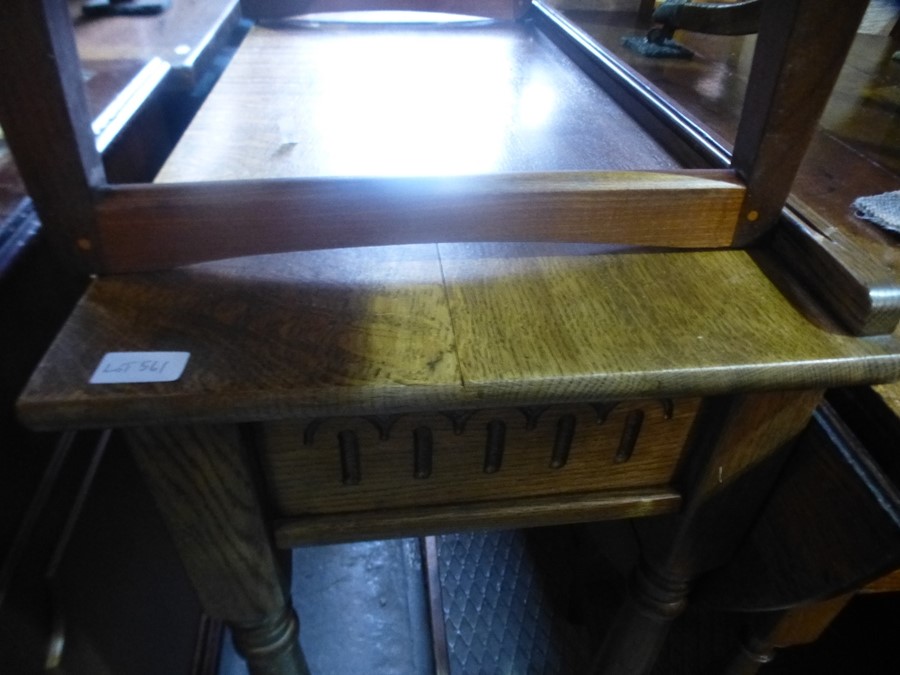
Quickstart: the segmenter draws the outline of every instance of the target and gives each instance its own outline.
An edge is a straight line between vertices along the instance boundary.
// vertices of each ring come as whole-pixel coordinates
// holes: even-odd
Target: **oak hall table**
[[[342,233],[321,233],[326,249],[244,257],[96,278],[33,376],[18,405],[21,418],[34,428],[121,428],[153,491],[207,612],[228,622],[253,674],[307,672],[297,639],[298,622],[285,596],[279,551],[293,546],[485,527],[519,527],[634,517],[644,545],[644,561],[596,664],[598,673],[647,673],[671,621],[685,606],[693,579],[726,561],[755,515],[796,437],[827,388],[900,377],[900,340],[890,336],[859,338],[844,333],[764,250],[667,251],[569,243],[467,242],[468,230],[439,232],[428,225],[429,208],[442,209],[441,188],[453,193],[461,173],[489,183],[497,171],[640,170],[649,172],[644,187],[695,179],[711,196],[697,205],[698,228],[733,207],[735,180],[725,172],[677,173],[679,163],[529,23],[408,28],[292,24],[254,28],[158,178],[159,187],[200,178],[227,192],[235,179],[341,176],[353,188],[356,175],[429,176],[436,203],[393,225],[425,241],[403,245],[335,248]],[[118,261],[145,260],[123,235],[115,240]],[[644,188],[647,219],[667,216]],[[367,197],[348,188],[346,195],[365,217]],[[210,244],[226,255],[232,243],[225,236]],[[182,252],[174,245],[159,255],[175,261]],[[177,359],[185,360],[183,373],[168,377]],[[441,88],[431,86],[435,70],[443,73]],[[190,215],[172,214],[189,231]],[[621,209],[638,208],[625,194]],[[551,230],[557,213],[543,213]]]

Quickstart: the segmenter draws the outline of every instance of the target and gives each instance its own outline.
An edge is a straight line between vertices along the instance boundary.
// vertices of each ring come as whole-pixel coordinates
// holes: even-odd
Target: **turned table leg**
[[[742,640],[741,649],[728,666],[724,675],[756,675],[763,666],[775,658],[776,649],[808,644],[816,641],[853,598],[856,593],[848,593],[832,599],[804,606],[758,616],[752,617]]]
[[[602,675],[635,675],[648,673],[652,668],[674,620],[685,608],[692,582],[700,575],[725,563],[749,527],[775,481],[787,455],[789,445],[805,426],[821,397],[821,392],[783,392],[740,396],[706,401],[698,417],[694,435],[685,452],[686,461],[675,481],[685,500],[682,510],[673,516],[635,521],[642,543],[644,560],[634,574],[628,598],[617,614],[594,664],[593,672]]]
[[[246,659],[252,675],[306,675],[308,671],[298,640],[298,621],[288,599],[286,572],[278,564],[263,517],[246,450],[235,425],[145,427],[126,430],[125,434],[131,449],[173,537],[174,542],[206,612],[226,622],[232,630],[237,651]]]

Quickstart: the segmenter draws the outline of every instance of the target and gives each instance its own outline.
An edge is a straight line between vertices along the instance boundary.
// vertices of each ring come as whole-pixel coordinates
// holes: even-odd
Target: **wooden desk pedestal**
[[[669,623],[683,608],[694,577],[726,562],[757,512],[794,438],[803,429],[826,386],[891,378],[900,371],[900,342],[891,337],[856,339],[810,321],[788,299],[803,300],[788,284],[781,293],[746,252],[607,254],[586,248],[428,245],[289,254],[210,263],[167,272],[95,280],[20,399],[20,414],[33,427],[122,427],[167,521],[208,613],[228,621],[254,673],[303,672],[292,611],[286,604],[277,549],[303,544],[487,527],[517,527],[617,518],[663,517],[639,520],[646,558],[598,665],[599,673],[647,672]],[[182,378],[168,383],[93,385],[87,381],[107,351],[185,350],[191,355]]]

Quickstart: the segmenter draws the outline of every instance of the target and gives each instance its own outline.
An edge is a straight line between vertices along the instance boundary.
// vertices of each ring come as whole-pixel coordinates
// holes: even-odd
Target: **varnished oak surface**
[[[415,498],[392,514],[377,514],[381,492],[359,504],[364,517],[335,519],[332,504],[310,530],[302,515],[273,524],[280,545],[316,540],[322,528],[369,536],[464,525],[517,525],[669,513],[664,536],[650,541],[648,563],[638,574],[634,598],[617,617],[601,661],[624,666],[614,672],[647,672],[672,618],[684,604],[690,581],[728,558],[778,473],[787,443],[798,434],[824,387],[891,379],[900,375],[900,339],[851,339],[820,319],[795,287],[777,289],[749,253],[737,251],[695,253],[611,252],[585,246],[487,244],[426,244],[415,246],[333,250],[237,259],[151,274],[96,279],[19,399],[23,420],[38,428],[99,426],[136,427],[126,431],[207,607],[232,624],[238,646],[254,673],[304,672],[292,611],[279,596],[278,573],[262,520],[264,510],[244,441],[259,441],[260,429],[272,431],[284,420],[325,417],[474,410],[555,404],[672,399],[732,394],[702,402],[694,425],[689,408],[681,423],[692,439],[682,446],[677,434],[659,433],[643,469],[642,448],[634,448],[635,466],[607,476],[581,471],[585,491],[570,497],[550,484],[508,487],[508,502],[436,503],[419,511]],[[184,350],[192,354],[184,375],[172,384],[90,385],[87,381],[104,353],[124,350]],[[617,153],[588,148],[591,163],[636,149],[642,134],[617,136],[615,120],[598,136]],[[346,484],[366,484],[353,476],[352,441],[340,448]],[[489,473],[501,444],[489,425],[484,468]],[[305,147],[290,140],[277,148],[287,155]],[[585,141],[575,140],[565,161],[577,158]],[[281,507],[287,511],[292,485],[284,485]],[[306,468],[293,466],[291,480],[302,479]],[[508,463],[514,479],[524,457]],[[206,138],[212,153],[228,145]],[[449,126],[444,123],[428,129],[428,138]],[[552,149],[564,143],[547,130]],[[480,494],[493,494],[481,475]],[[255,445],[258,456],[273,449]],[[792,302],[807,304],[805,315]]]
[[[805,157],[792,190],[791,202],[820,218],[816,224],[827,223],[823,233],[835,249],[857,248],[871,257],[870,266],[879,266],[884,282],[900,280],[900,247],[896,238],[855,217],[850,206],[855,197],[896,190],[900,182],[897,94],[900,72],[890,57],[898,48],[897,40],[888,36],[858,34]],[[696,52],[692,60],[653,59],[640,56],[620,44],[621,36],[644,34],[649,24],[640,22],[635,13],[573,10],[566,11],[573,21],[586,30],[606,48],[710,131],[727,148],[733,143],[756,40],[755,36],[727,37],[678,32],[677,39]],[[565,7],[577,4],[562,0],[553,4]]]
[[[210,420],[255,420],[338,414],[343,415],[561,402],[670,397],[768,389],[801,389],[890,380],[900,375],[900,339],[889,337],[855,339],[813,324],[788,301],[745,251],[598,255],[577,247],[425,245],[299,253],[211,263],[163,273],[106,278],[95,281],[36,372],[19,402],[19,413],[29,425],[45,428]],[[88,380],[105,352],[138,350],[184,350],[192,354],[181,380],[168,384],[88,385]]]
[[[96,248],[103,252],[105,273],[147,271],[230,257],[333,247],[475,241],[577,241],[680,248],[719,248],[732,244],[744,195],[743,185],[728,171],[685,171],[604,92],[529,23],[470,23],[421,26],[289,22],[253,29],[161,171],[155,186],[114,186],[101,195]]]
[[[858,278],[861,285],[896,283],[900,278],[900,240],[854,216],[850,204],[858,196],[896,190],[900,184],[900,128],[898,121],[900,70],[891,57],[898,47],[897,39],[881,35],[858,34],[801,168],[793,190],[792,203],[811,216],[826,247],[853,263],[851,267],[871,275]],[[622,35],[639,34],[647,28],[630,12],[614,13],[571,10],[568,14],[616,55],[712,130],[727,147],[733,140],[756,37],[718,37],[679,32],[677,38],[697,52],[692,62],[642,58],[618,44]],[[874,387],[887,406],[900,416],[900,385],[896,383]],[[888,300],[876,294],[862,301],[867,305],[848,312],[859,316],[871,310],[867,303]],[[557,5],[574,7],[578,4],[564,0]],[[802,256],[810,251],[797,251]]]
[[[105,256],[104,273],[143,272],[238,256],[343,247],[450,242],[581,242],[677,248],[717,248],[731,245],[745,191],[731,171],[700,170],[685,172],[552,172],[455,176],[351,178],[347,177],[166,184],[133,187],[119,186],[106,191],[98,213],[99,246]]]
[[[157,421],[244,420],[562,402],[688,396],[766,389],[813,388],[890,379],[900,375],[897,338],[857,340],[809,322],[744,252],[599,255],[596,248],[560,245],[445,244],[296,253],[210,263],[166,272],[97,280],[35,375],[20,403],[22,415],[35,426],[123,425]],[[403,175],[577,169],[674,169],[677,165],[625,113],[527,24],[410,29],[358,28],[254,28],[160,176],[161,183],[297,176]],[[104,352],[129,350],[180,350],[192,352],[187,371],[176,384],[90,386],[86,384]],[[478,100],[487,99],[472,109],[457,102]]]
[[[900,381],[876,386],[873,388],[875,392],[881,399],[890,411],[900,419]],[[895,339],[900,339],[900,328],[894,334]]]
[[[537,31],[524,24],[504,23],[489,26],[399,27],[300,27],[253,28],[158,177],[158,182],[173,182],[321,176],[405,176],[462,175],[524,171],[678,169],[679,165],[605,94]]]
[[[662,401],[648,400],[609,405],[601,423],[594,405],[550,407],[531,419],[531,425],[519,409],[471,410],[462,429],[454,425],[448,416],[440,413],[408,415],[394,419],[387,434],[380,434],[370,420],[357,418],[299,419],[260,425],[260,441],[266,449],[261,461],[274,508],[282,517],[365,511],[369,508],[414,508],[446,504],[522,499],[559,494],[580,494],[643,489],[668,485],[700,403],[696,398]],[[351,489],[343,482],[339,436],[352,433],[359,443],[358,472]],[[504,449],[492,471],[485,471],[486,428],[499,422],[504,425]],[[417,430],[429,429],[428,467],[413,467],[413,448]],[[563,460],[550,465],[563,417],[568,419],[572,429]],[[634,429],[628,451],[623,451],[623,438],[629,425]],[[631,420],[641,418],[636,427]]]

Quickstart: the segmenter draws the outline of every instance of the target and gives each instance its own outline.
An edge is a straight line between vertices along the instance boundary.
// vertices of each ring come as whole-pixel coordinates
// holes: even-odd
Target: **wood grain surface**
[[[82,62],[82,71],[87,107],[95,133],[105,131],[113,137],[125,127],[131,118],[122,107],[115,104],[127,102],[118,97],[127,88],[135,97],[128,97],[127,103],[133,106],[127,112],[132,113],[159,93],[160,89],[153,89],[152,77],[160,72],[157,63],[144,63],[140,61],[127,60],[111,62]],[[27,194],[4,137],[0,141],[0,221],[4,223]],[[108,136],[104,146],[109,146],[110,141]]]
[[[32,198],[54,253],[63,264],[82,273],[93,267],[99,256],[91,243],[94,239],[93,187],[105,182],[104,169],[95,145],[77,54],[66,7],[60,3],[47,0],[33,3],[4,3],[0,8],[0,90],[0,123],[27,192]]]
[[[260,623],[280,613],[285,606],[285,594],[278,582],[280,575],[248,467],[247,450],[242,447],[236,426],[168,427],[155,426],[129,430],[127,438],[133,454],[164,517],[190,577],[208,614],[232,623],[252,625]],[[210,513],[220,514],[219,518],[209,518]]]
[[[898,143],[895,119],[896,101],[891,97],[900,82],[900,75],[891,60],[894,49],[892,40],[885,36],[858,34],[855,39],[801,167],[792,195],[849,235],[870,239],[879,239],[877,231],[853,217],[848,205],[856,196],[895,189],[898,172]],[[756,43],[756,36],[720,37],[680,31],[677,39],[696,53],[692,60],[675,61],[642,57],[621,45],[621,36],[639,34],[647,27],[635,21],[632,13],[576,10],[565,12],[627,68],[705,128],[726,148],[732,148]]]
[[[854,591],[896,569],[900,560],[900,492],[897,488],[898,473],[894,453],[890,453],[888,462],[881,462],[875,454],[870,454],[829,405],[820,408],[786,464],[779,482],[733,560],[705,582],[701,591],[713,604],[739,611],[767,611],[830,598]]]
[[[681,503],[680,496],[670,487],[606,491],[568,495],[561,499],[557,496],[529,497],[427,507],[418,507],[360,513],[288,518],[275,522],[274,528],[277,545],[285,548],[299,545],[389,538],[414,534],[430,534],[460,531],[460,522],[473,529],[535,527],[626,518],[639,518],[676,512]]]
[[[702,395],[750,390],[821,387],[889,380],[900,375],[900,339],[888,337],[856,339],[831,326],[812,323],[765,275],[748,253],[737,251],[622,254],[571,245],[499,245],[382,247],[288,254],[209,263],[169,272],[96,279],[34,375],[19,404],[19,413],[28,424],[44,427],[138,424],[155,421],[233,421],[329,415],[347,415]],[[185,350],[192,354],[184,375],[175,383],[91,385],[87,382],[106,351]]]
[[[131,429],[125,433],[132,453],[166,523],[180,557],[207,614],[228,623],[238,652],[245,658],[252,675],[310,675],[298,639],[298,621],[288,598],[287,570],[282,568],[275,553],[253,477],[252,462],[236,425],[181,427],[156,425]]]
[[[699,412],[695,432],[685,448],[684,461],[673,485],[683,496],[683,506],[677,513],[660,518],[635,520],[634,526],[642,546],[642,562],[635,571],[626,602],[620,608],[607,633],[591,673],[601,675],[649,673],[674,620],[684,611],[695,580],[729,561],[768,497],[790,452],[791,443],[804,428],[822,393],[811,390],[771,392],[706,399]]]
[[[678,164],[609,97],[535,29],[526,24],[500,24],[488,26],[447,26],[429,29],[410,27],[253,27],[158,177],[158,182],[194,182],[264,178],[457,175],[576,170],[678,170]]]
[[[784,0],[762,5],[759,34],[734,144],[732,165],[747,181],[748,193],[742,216],[741,230],[735,242],[750,242],[775,225],[790,193],[798,169],[837,79],[867,5],[867,0],[856,0],[831,3],[825,12],[818,0]]]
[[[506,381],[518,381],[523,375],[540,380],[544,389],[570,400],[578,400],[582,384],[609,372],[637,370],[654,379],[659,395],[677,388],[682,395],[698,384],[707,393],[765,388],[767,376],[781,381],[777,387],[809,387],[811,374],[824,386],[833,363],[822,351],[841,343],[863,347],[893,343],[892,339],[868,342],[841,337],[834,329],[815,328],[743,252],[670,253],[649,255],[559,256],[512,257],[503,247],[474,246],[440,247],[464,381],[502,397]],[[610,389],[625,385],[614,396],[631,397],[625,380],[606,382]],[[678,375],[685,367],[693,372],[692,384]],[[735,368],[738,362],[763,368]],[[868,358],[857,365],[875,365]]]
[[[450,417],[437,413],[400,416],[382,438],[372,421],[357,418],[303,419],[262,425],[261,458],[271,499],[281,517],[433,506],[442,504],[581,493],[668,486],[698,406],[697,399],[683,399],[674,403],[672,416],[659,401],[627,402],[613,408],[601,423],[596,410],[590,405],[554,407],[544,411],[531,427],[522,411],[511,409],[470,411],[463,431],[455,430]],[[343,481],[338,434],[353,433],[359,445],[358,476],[352,485]],[[560,421],[570,415],[573,431],[564,465],[550,466]],[[415,432],[424,428],[429,431],[431,461],[427,475],[415,475]],[[505,428],[496,466],[485,469],[488,424],[499,423]],[[618,456],[625,428],[633,413],[641,414],[641,426],[628,459]],[[311,424],[315,424],[314,438],[303,439]]]
[[[815,304],[792,284],[776,288],[747,253],[726,251],[610,255],[600,246],[497,243],[381,247],[288,254],[202,264],[166,273],[130,275],[97,280],[36,374],[20,405],[22,416],[35,425],[137,423],[155,420],[257,420],[289,417],[705,395],[739,391],[835,386],[897,377],[898,338],[854,339],[796,307]],[[537,32],[525,25],[441,28],[430,32],[353,28],[335,36],[327,29],[254,29],[163,172],[159,189],[179,189],[168,182],[287,176],[355,180],[362,165],[389,179],[399,170],[438,182],[448,168],[479,174],[473,164],[447,164],[447,151],[459,147],[467,163],[475,156],[489,174],[515,171],[622,170],[622,162],[654,172],[673,170],[674,161]],[[172,348],[192,353],[183,379],[171,384],[98,386],[85,384],[105,351]],[[486,152],[478,128],[502,139]],[[434,154],[445,172],[435,175],[425,162]],[[458,103],[483,97],[486,106],[468,109]],[[436,105],[421,106],[433,91],[441,92]],[[438,145],[416,152],[422,138]],[[283,84],[275,98],[262,92]],[[404,75],[397,78],[378,76],[386,70]],[[227,251],[227,241],[209,244]]]
[[[877,385],[873,388],[874,392],[881,400],[887,409],[898,419],[900,419],[900,382],[893,382],[887,384]],[[900,338],[900,327],[894,333],[895,337]]]
[[[568,172],[426,178],[350,178],[262,181],[236,181],[105,189],[98,213],[104,257],[102,273],[118,273],[162,269],[223,258],[298,250],[437,242],[520,241],[592,242],[675,248],[723,248],[732,242],[745,190],[728,171],[690,172]]]
[[[811,288],[817,288],[821,300],[852,329],[863,334],[883,334],[894,329],[900,317],[900,251],[895,237],[856,217],[850,205],[856,197],[895,190],[899,180],[897,170],[896,106],[892,94],[900,80],[891,58],[895,49],[889,37],[858,34],[797,175],[788,204],[804,218],[816,223],[788,233],[778,244],[785,252],[785,264],[795,270]],[[680,31],[677,39],[695,52],[693,60],[675,61],[642,57],[621,45],[621,36],[645,33],[649,25],[635,21],[633,12],[568,10],[566,14],[593,37],[622,65],[692,120],[698,122],[726,151],[732,148],[756,40],[755,36],[727,38]]]
[[[448,241],[600,241],[620,244],[704,248],[726,246],[732,241],[743,191],[726,173],[678,173],[673,159],[541,34],[527,25],[505,25],[422,28],[347,26],[254,28],[159,175],[157,187],[114,187],[100,195],[104,273],[150,270],[227,257],[313,248]]]
[[[790,217],[779,229],[772,241],[772,248],[784,263],[849,330],[860,335],[888,335],[897,328],[900,311],[900,276],[894,260],[896,252],[873,241],[854,236],[811,210],[801,208],[802,218]]]
[[[450,243],[323,250],[225,260],[168,271],[96,279],[19,399],[19,415],[34,428],[124,427],[171,525],[189,569],[208,605],[239,626],[238,645],[260,658],[255,672],[271,672],[271,645],[295,645],[286,655],[302,673],[292,614],[286,609],[240,432],[242,422],[262,423],[263,464],[283,518],[274,528],[280,545],[471,526],[519,526],[668,513],[640,530],[651,543],[632,604],[624,608],[599,663],[602,672],[647,672],[671,619],[683,606],[692,580],[729,558],[776,477],[788,450],[826,387],[884,381],[900,376],[900,337],[853,338],[825,319],[808,296],[786,277],[772,282],[753,255],[744,251],[666,252],[581,244]],[[314,60],[336,64],[338,77],[298,78],[281,111],[257,107],[252,96],[217,109],[224,114],[268,125],[260,134],[238,132],[219,119],[198,136],[206,148],[171,165],[162,182],[191,181],[192,165],[227,194],[235,166],[240,178],[261,178],[283,169],[285,178],[434,177],[543,171],[635,169],[672,171],[674,162],[613,105],[601,106],[595,86],[559,63],[527,25],[472,33],[470,47],[432,40],[441,57],[431,61],[395,30],[363,33],[357,54],[317,52],[314,36],[305,55],[276,50],[271,72],[285,64],[287,82]],[[514,427],[511,408],[636,401],[675,398],[675,420],[652,420],[645,404],[626,403],[613,435],[579,436],[561,416],[552,430]],[[91,385],[91,373],[109,351],[183,350],[191,354],[184,374],[174,382]],[[322,429],[325,459],[298,457],[292,443],[307,432],[294,422],[335,416],[371,418]],[[486,411],[479,442],[452,443],[453,424],[432,413]],[[402,100],[372,76],[383,69],[408,67],[410,52],[422,57],[399,81],[422,83]],[[394,445],[369,429],[370,420],[409,414],[396,424]],[[420,108],[434,74],[451,97],[434,108]],[[324,104],[310,126],[295,124],[307,93]],[[464,101],[499,95],[504,105],[470,109],[453,104]],[[561,465],[560,437],[571,433],[570,453]],[[683,400],[705,397],[696,419]],[[247,240],[268,236],[247,219]],[[340,98],[357,73],[354,101]],[[510,67],[521,62],[548,66],[522,72]],[[267,78],[244,71],[245,86]],[[584,456],[599,438],[600,457]],[[177,194],[178,187],[160,185],[159,194]],[[237,216],[268,207],[256,202]],[[793,128],[763,120],[762,128]],[[332,78],[341,89],[328,99]],[[414,477],[395,475],[405,464]],[[134,237],[138,251],[150,239]],[[427,480],[442,488],[429,495]],[[462,90],[446,86],[461,77]]]

